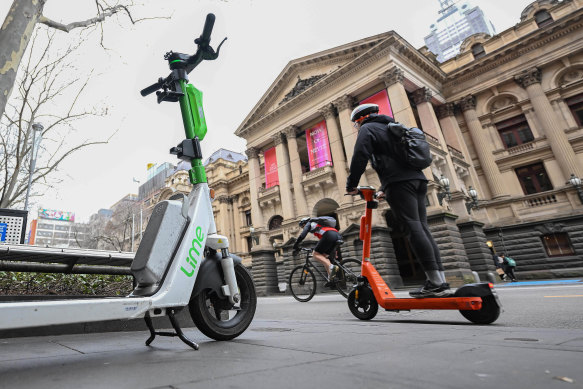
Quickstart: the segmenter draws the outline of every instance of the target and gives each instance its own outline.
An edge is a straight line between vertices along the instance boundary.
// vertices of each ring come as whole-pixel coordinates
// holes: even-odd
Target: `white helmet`
[[[361,104],[354,109],[351,114],[350,120],[353,122],[357,121],[357,120],[369,115],[372,113],[378,113],[379,111],[379,106],[376,104]]]

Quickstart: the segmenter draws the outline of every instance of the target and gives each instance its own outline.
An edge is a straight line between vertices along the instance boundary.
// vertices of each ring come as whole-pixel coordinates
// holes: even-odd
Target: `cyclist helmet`
[[[353,122],[357,122],[362,120],[369,115],[373,113],[378,113],[379,111],[379,106],[376,104],[361,104],[354,109],[351,114],[350,120]]]
[[[309,217],[305,217],[301,219],[299,223],[300,227],[304,227],[310,220],[310,218]]]

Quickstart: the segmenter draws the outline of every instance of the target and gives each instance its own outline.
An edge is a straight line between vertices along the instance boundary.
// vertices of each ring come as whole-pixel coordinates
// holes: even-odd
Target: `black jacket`
[[[395,121],[390,117],[385,115],[371,114],[369,118],[365,119],[361,125],[356,142],[352,159],[350,166],[350,174],[348,177],[346,187],[350,189],[357,187],[361,176],[365,171],[368,161],[371,160],[372,165],[378,175],[381,182],[381,186],[380,190],[386,191],[388,185],[396,182],[412,180],[427,180],[425,176],[421,170],[412,169],[401,164],[390,156],[389,144],[392,140],[385,125]]]

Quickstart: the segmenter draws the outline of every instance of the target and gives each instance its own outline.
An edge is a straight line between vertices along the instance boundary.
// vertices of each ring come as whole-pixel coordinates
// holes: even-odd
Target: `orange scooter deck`
[[[430,309],[435,310],[439,309],[448,310],[480,310],[482,307],[482,301],[481,297],[457,297],[435,298],[423,298],[419,299],[413,298],[396,298],[375,268],[369,261],[362,262],[362,275],[366,277],[373,291],[375,298],[380,306],[387,310],[401,310],[424,309]]]

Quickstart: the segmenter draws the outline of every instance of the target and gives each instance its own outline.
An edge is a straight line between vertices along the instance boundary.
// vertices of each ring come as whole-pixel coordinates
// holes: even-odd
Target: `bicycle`
[[[290,274],[288,284],[293,297],[300,302],[307,302],[311,300],[316,292],[317,283],[312,268],[328,283],[330,279],[326,273],[318,269],[309,258],[312,256],[313,249],[302,248],[300,250],[306,253],[306,260],[304,264],[295,267]],[[344,242],[340,241],[333,252],[330,256],[330,260],[333,265],[339,266],[335,281],[332,281],[334,286],[343,297],[347,298],[349,294],[357,283],[357,280],[360,275],[361,261],[351,258],[344,259],[339,261],[336,258],[338,247]]]

